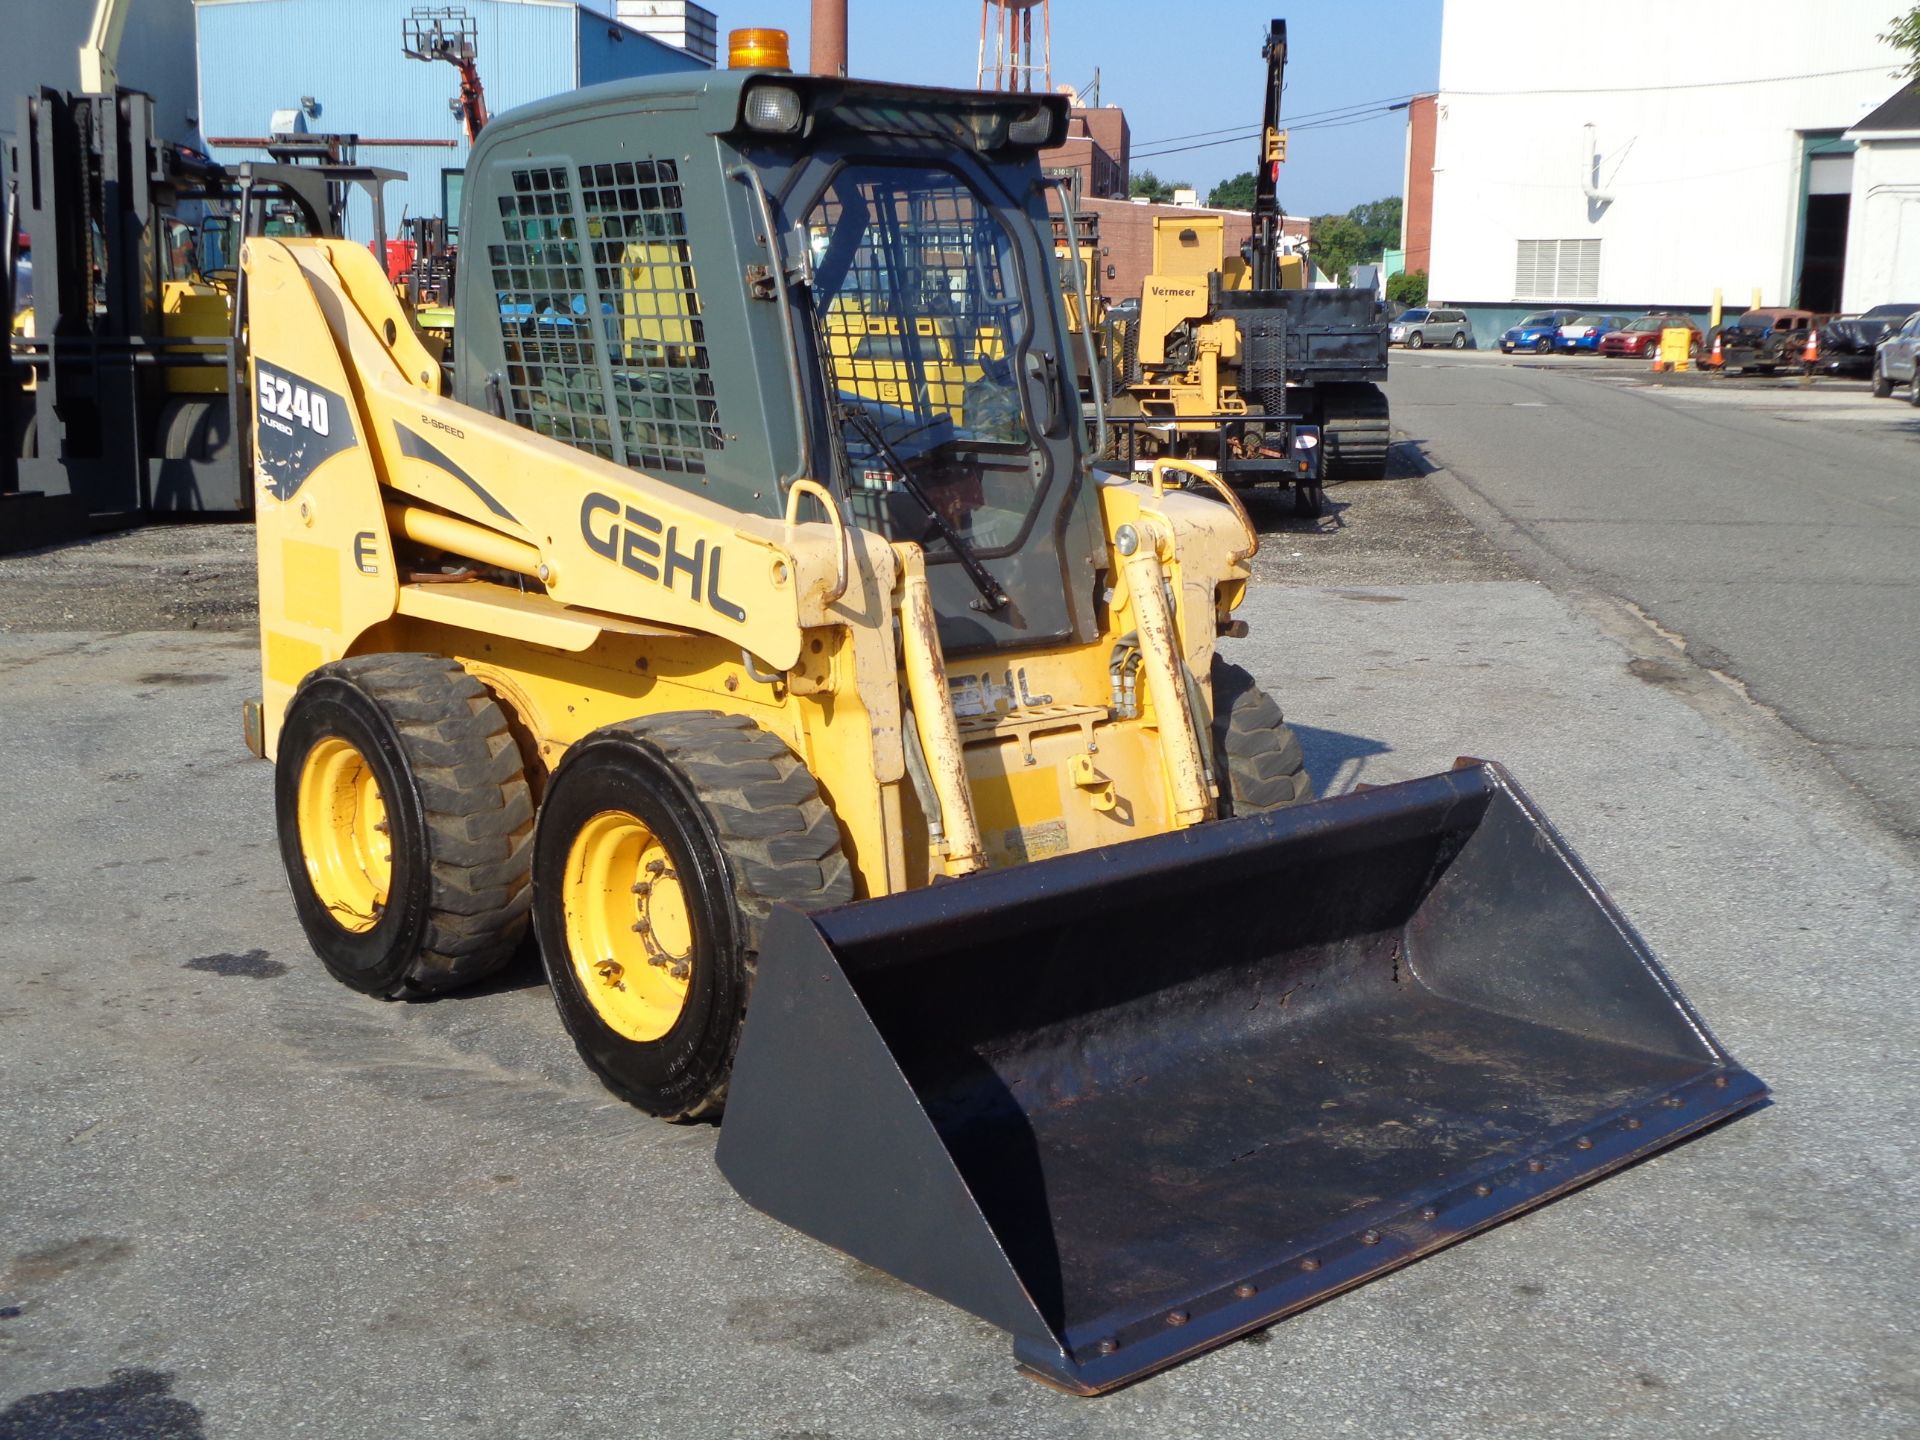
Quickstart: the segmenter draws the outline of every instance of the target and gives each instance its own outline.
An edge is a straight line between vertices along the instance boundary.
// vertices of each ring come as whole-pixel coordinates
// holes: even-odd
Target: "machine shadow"
[[[1346,792],[1365,779],[1366,763],[1374,757],[1392,753],[1393,746],[1376,738],[1327,729],[1290,721],[1290,725],[1301,746],[1307,770],[1314,782],[1316,796],[1322,797]]]

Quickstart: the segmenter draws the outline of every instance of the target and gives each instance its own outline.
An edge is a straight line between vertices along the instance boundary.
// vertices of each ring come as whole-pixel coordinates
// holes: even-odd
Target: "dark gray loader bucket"
[[[1044,1379],[1081,1394],[1128,1383],[1520,1212],[1763,1099],[1766,1087],[1720,1048],[1623,916],[1501,768],[1476,762],[1447,774],[1011,869],[809,916],[782,910],[770,924],[717,1150],[720,1168],[748,1201],[770,1215],[1012,1332],[1017,1360]]]

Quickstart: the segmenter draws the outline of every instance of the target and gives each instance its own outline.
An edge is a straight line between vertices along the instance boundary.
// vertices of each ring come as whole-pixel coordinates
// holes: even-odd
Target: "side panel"
[[[300,680],[315,667],[347,655],[360,634],[393,614],[397,591],[394,557],[380,501],[377,449],[369,444],[331,329],[298,263],[287,246],[256,240],[248,245],[247,274],[251,347],[245,402],[252,408],[256,450],[254,474],[262,663],[262,691],[266,754],[273,757],[285,709]]]

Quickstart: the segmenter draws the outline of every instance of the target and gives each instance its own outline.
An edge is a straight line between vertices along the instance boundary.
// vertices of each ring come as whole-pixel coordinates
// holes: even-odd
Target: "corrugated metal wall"
[[[668,73],[709,68],[703,62],[656,39],[607,20],[604,16],[585,9],[578,11],[579,83],[585,86],[643,74]]]
[[[215,137],[264,137],[273,111],[297,108],[306,96],[320,107],[307,123],[312,132],[361,135],[360,162],[407,171],[408,182],[389,187],[386,198],[390,234],[401,214],[441,214],[445,171],[464,169],[468,149],[458,117],[448,108],[460,85],[452,65],[411,60],[401,51],[401,25],[414,0],[198,0],[201,129],[217,159],[264,158],[264,151],[211,145]],[[606,39],[609,21],[566,0],[461,0],[478,29],[478,67],[493,114],[576,87],[586,71],[596,80],[685,68],[688,58],[631,31],[620,42]],[[378,138],[440,141],[432,145],[378,146],[364,143]],[[351,223],[356,238],[371,238],[370,217],[355,213]]]
[[[164,138],[198,146],[200,138],[192,119],[196,113],[192,0],[137,0],[129,12],[118,58],[120,84],[152,94],[156,103],[155,122]],[[70,92],[79,86],[77,52],[90,27],[93,5],[79,0],[0,0],[0,125],[0,139],[12,138],[18,98],[44,86]]]

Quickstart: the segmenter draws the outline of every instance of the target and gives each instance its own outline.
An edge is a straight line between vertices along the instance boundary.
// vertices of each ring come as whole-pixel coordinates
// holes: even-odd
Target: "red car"
[[[1703,343],[1703,333],[1684,315],[1650,314],[1629,322],[1624,328],[1610,332],[1600,339],[1598,349],[1603,356],[1622,356],[1634,358],[1649,358],[1658,354],[1661,330],[1669,328],[1683,328],[1689,331],[1688,354],[1690,359],[1698,359]]]

